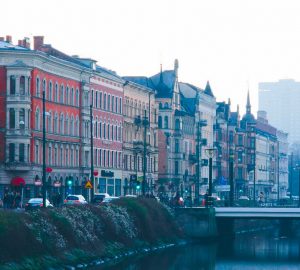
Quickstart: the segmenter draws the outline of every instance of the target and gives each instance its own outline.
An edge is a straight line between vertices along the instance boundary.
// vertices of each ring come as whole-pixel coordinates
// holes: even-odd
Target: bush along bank
[[[158,246],[167,246],[171,243],[175,243],[184,236],[178,228],[173,218],[171,211],[154,199],[144,198],[124,198],[103,206],[86,205],[82,206],[71,206],[59,208],[47,209],[23,213],[0,211],[0,269],[11,270],[28,269],[32,270],[53,268],[60,270],[62,265],[76,265],[80,263],[83,267],[87,263],[92,261],[96,264],[100,264],[112,258],[118,258],[121,254],[127,256],[139,251],[146,251],[154,249]]]

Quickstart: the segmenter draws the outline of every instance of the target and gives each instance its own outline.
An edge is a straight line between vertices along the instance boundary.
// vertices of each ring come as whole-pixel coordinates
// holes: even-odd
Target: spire
[[[251,108],[250,99],[249,90],[248,88],[247,98],[246,113],[247,114],[251,114]]]
[[[162,68],[162,64],[160,64],[160,83],[163,83],[163,77]]]
[[[209,82],[208,80],[205,88],[204,93],[212,97],[214,97],[213,93],[210,86]]]
[[[175,59],[174,64],[174,68],[175,76],[178,77],[178,72],[179,64],[178,59]]]
[[[239,104],[237,104],[237,113],[239,116]]]

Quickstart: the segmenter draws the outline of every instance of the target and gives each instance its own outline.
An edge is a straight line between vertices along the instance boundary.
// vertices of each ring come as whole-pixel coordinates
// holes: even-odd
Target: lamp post
[[[147,143],[146,139],[147,133],[148,119],[146,115],[146,109],[144,112],[144,116],[142,122],[142,124],[144,128],[143,148],[143,173],[142,190],[142,195],[145,196],[146,188],[146,175],[147,161],[146,159]]]
[[[209,205],[211,205],[212,193],[212,159],[214,156],[216,149],[214,148],[207,148],[209,149],[205,149],[205,151],[207,155],[209,158],[209,186],[208,195],[209,201]]]
[[[42,103],[43,107],[42,109],[43,113],[42,113],[43,131],[43,138],[42,143],[43,153],[43,157],[42,174],[42,192],[43,204],[43,208],[46,208],[46,148],[46,132],[45,119],[46,115],[45,102],[45,88],[43,88],[42,95]]]
[[[229,164],[229,179],[230,185],[229,202],[229,206],[232,207],[233,207],[234,199],[234,180],[233,182],[234,174],[234,165],[233,167],[234,161],[234,154],[232,150],[233,149],[230,149]]]
[[[94,195],[94,169],[93,158],[94,154],[93,147],[93,116],[92,112],[93,106],[91,103],[90,108],[90,136],[91,154],[91,173],[90,171],[91,179],[92,188],[91,191],[91,201],[93,201]]]

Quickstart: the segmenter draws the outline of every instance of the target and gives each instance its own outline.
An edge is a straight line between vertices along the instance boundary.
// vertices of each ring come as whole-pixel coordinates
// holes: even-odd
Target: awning
[[[25,180],[21,177],[14,177],[11,181],[11,185],[14,186],[21,186],[25,185]]]

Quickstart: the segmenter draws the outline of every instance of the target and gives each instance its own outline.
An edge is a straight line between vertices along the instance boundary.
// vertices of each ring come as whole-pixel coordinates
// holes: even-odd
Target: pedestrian
[[[3,207],[4,209],[8,209],[9,207],[9,200],[8,193],[5,193],[3,197]]]

